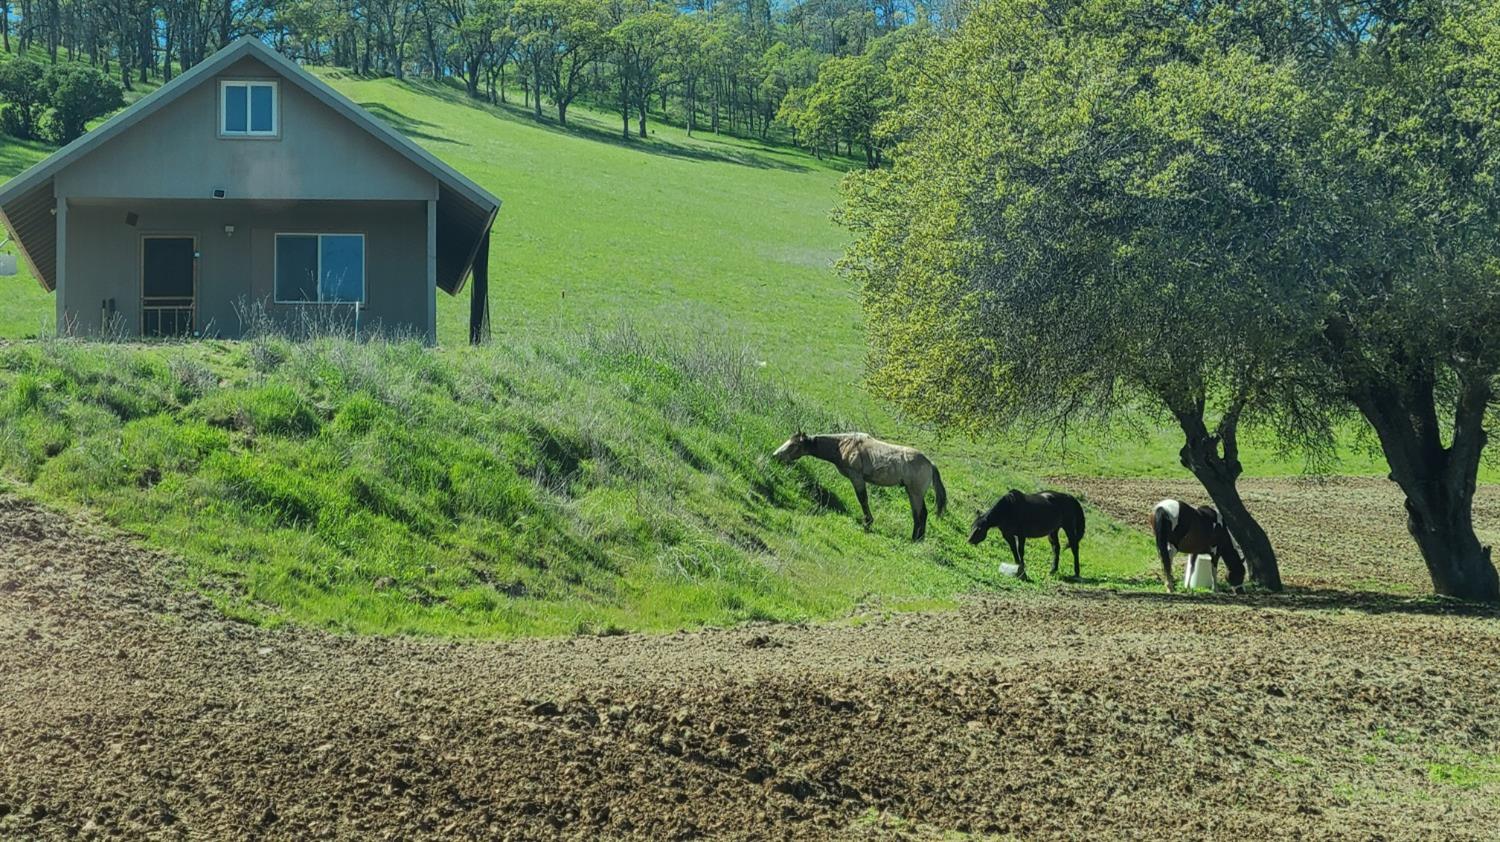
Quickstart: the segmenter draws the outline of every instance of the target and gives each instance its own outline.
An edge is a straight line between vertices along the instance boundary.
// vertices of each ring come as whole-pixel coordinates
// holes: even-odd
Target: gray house
[[[244,329],[241,303],[260,304],[272,319],[288,324],[332,318],[436,339],[436,290],[457,294],[474,273],[476,300],[486,292],[489,233],[501,201],[255,38],[237,41],[0,187],[0,216],[38,282],[55,294],[59,332],[93,335],[108,327],[152,337],[204,333],[233,338]]]

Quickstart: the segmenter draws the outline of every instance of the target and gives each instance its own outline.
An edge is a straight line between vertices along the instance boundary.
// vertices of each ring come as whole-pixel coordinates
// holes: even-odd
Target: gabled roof
[[[49,292],[55,287],[56,233],[51,212],[54,208],[52,178],[73,162],[122,133],[245,57],[256,58],[292,83],[343,116],[437,179],[439,184],[438,217],[439,243],[438,286],[451,293],[457,293],[465,282],[484,234],[489,230],[502,201],[256,37],[242,37],[12,179],[0,186],[0,218],[16,241],[34,275]]]

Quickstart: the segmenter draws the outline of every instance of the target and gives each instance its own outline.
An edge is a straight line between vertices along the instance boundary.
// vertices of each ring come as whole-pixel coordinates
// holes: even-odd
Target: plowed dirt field
[[[842,623],[501,643],[355,638],[296,628],[264,629],[233,622],[176,583],[174,563],[89,523],[0,496],[0,838],[319,839],[515,838],[538,839],[1214,838],[1495,839],[1500,832],[1500,619],[1493,613],[1374,592],[1358,583],[1405,564],[1397,579],[1419,588],[1424,578],[1388,508],[1399,505],[1385,484],[1362,480],[1339,491],[1343,530],[1335,541],[1281,541],[1288,581],[1308,589],[1280,596],[1183,596],[1087,588],[976,597],[954,612],[859,616]],[[1195,494],[1155,480],[1134,488],[1115,480],[1073,485],[1133,524],[1142,495]],[[1251,482],[1251,505],[1274,521],[1304,486]],[[1493,528],[1500,495],[1487,492],[1482,510]]]

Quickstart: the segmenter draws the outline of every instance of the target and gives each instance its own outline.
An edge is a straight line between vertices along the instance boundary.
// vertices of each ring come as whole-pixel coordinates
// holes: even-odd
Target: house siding
[[[280,134],[277,138],[223,138],[219,136],[219,81],[239,79],[280,79],[279,74],[260,61],[247,56],[58,173],[54,186],[56,197],[66,199],[209,199],[215,189],[223,189],[230,200],[436,200],[439,185],[435,178],[296,85],[279,84]]]
[[[103,327],[103,303],[111,298],[124,328],[133,333],[141,329],[141,239],[151,235],[196,236],[199,250],[196,329],[210,335],[231,338],[242,336],[244,307],[258,304],[278,324],[293,331],[331,311],[349,313],[349,305],[274,304],[274,240],[276,233],[356,233],[365,234],[366,302],[360,317],[362,329],[403,333],[434,341],[430,316],[428,205],[426,201],[333,202],[145,201],[72,201],[67,206],[66,273],[61,299],[65,329],[79,335],[97,335]],[[135,226],[126,223],[127,212],[138,214]],[[225,235],[225,225],[235,226],[234,235]]]

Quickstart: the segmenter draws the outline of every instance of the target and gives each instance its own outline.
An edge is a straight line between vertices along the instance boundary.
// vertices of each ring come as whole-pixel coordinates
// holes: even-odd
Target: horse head
[[[969,535],[968,540],[971,545],[977,545],[981,543],[985,540],[990,525],[988,521],[988,513],[982,510],[978,510],[972,523]]]
[[[812,438],[799,430],[778,448],[773,452],[772,457],[780,461],[784,464],[790,464],[810,452],[812,445]]]
[[[971,528],[968,540],[970,544],[976,545],[984,541],[989,529],[998,527],[1004,514],[1018,501],[1024,498],[1023,492],[1013,489],[995,503],[989,510],[977,512]]]
[[[1220,533],[1217,537],[1221,560],[1225,563],[1227,572],[1227,581],[1234,593],[1243,593],[1246,574],[1246,565],[1239,553],[1232,536],[1221,522],[1215,529]]]

